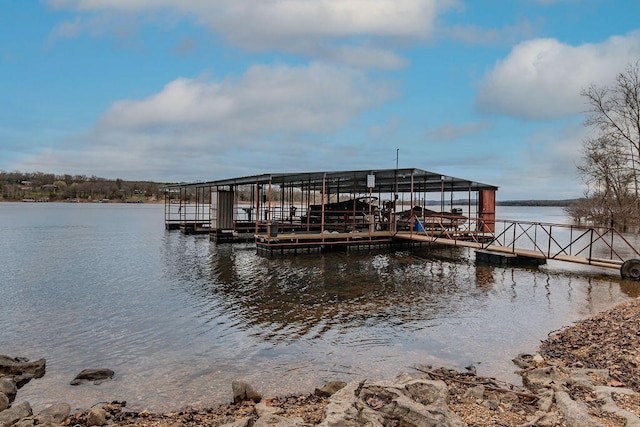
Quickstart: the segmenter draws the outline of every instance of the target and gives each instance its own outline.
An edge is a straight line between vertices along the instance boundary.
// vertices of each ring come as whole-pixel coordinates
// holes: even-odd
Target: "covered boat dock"
[[[464,224],[465,233],[476,239],[484,233],[494,232],[496,186],[414,168],[397,169],[266,174],[204,182],[170,185],[165,188],[165,227],[179,228],[188,233],[209,233],[213,241],[255,241],[259,250],[271,253],[275,251],[323,249],[334,246],[376,246],[390,244],[397,232],[430,230],[433,234],[461,229]]]
[[[294,253],[321,252],[333,249],[363,249],[441,245],[476,249],[476,262],[484,260],[495,265],[538,265],[554,260],[618,269],[624,279],[640,280],[640,251],[615,229],[595,226],[539,223],[496,219],[496,186],[415,168],[395,169],[263,174],[212,181],[167,185],[165,189],[165,228],[179,229],[188,234],[208,233],[211,240],[219,242],[254,242],[259,253],[267,255]]]

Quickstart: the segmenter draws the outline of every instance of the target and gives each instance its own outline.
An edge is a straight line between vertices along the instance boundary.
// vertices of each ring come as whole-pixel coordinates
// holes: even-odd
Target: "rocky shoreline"
[[[478,376],[471,365],[466,372],[417,365],[413,371],[401,374],[394,381],[376,381],[365,379],[348,383],[334,382],[305,395],[292,395],[265,399],[247,383],[235,382],[232,386],[234,403],[206,409],[185,408],[181,411],[166,413],[135,412],[128,409],[125,402],[114,402],[73,414],[68,404],[60,402],[33,416],[28,402],[14,403],[19,388],[27,381],[44,376],[45,360],[30,362],[24,359],[0,356],[0,427],[14,425],[18,427],[63,425],[78,426],[112,425],[123,426],[193,426],[206,425],[236,427],[261,426],[468,426],[640,426],[640,299],[636,299],[549,335],[534,355],[519,355],[513,362],[519,367],[524,386],[518,386],[495,379]]]

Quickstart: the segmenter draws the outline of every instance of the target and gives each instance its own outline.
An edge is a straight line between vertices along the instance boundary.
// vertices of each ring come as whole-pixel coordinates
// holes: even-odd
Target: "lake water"
[[[203,407],[231,401],[231,380],[244,379],[266,395],[309,392],[328,381],[364,378],[389,379],[420,364],[461,368],[474,363],[479,373],[517,382],[511,358],[522,352],[533,352],[549,332],[639,295],[637,284],[619,280],[617,271],[553,263],[538,269],[476,267],[467,250],[451,249],[435,252],[359,252],[268,258],[258,256],[253,245],[215,244],[205,237],[164,230],[162,205],[0,203],[0,354],[48,359],[46,377],[31,382],[19,392],[18,401],[29,400],[36,412],[49,402],[64,400],[76,408],[86,408],[100,401],[125,400],[132,409],[173,410],[189,405]],[[499,218],[567,222],[560,208],[497,208]],[[84,368],[110,368],[116,372],[115,380],[98,385],[69,386],[69,382]]]

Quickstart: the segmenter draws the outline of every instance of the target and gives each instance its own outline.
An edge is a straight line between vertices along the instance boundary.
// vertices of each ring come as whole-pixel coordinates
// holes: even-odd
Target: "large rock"
[[[45,375],[46,367],[46,359],[41,359],[34,362],[30,362],[25,358],[13,358],[4,355],[0,355],[0,377],[11,377],[17,386],[19,388],[34,378],[40,378]]]
[[[564,416],[567,427],[602,427],[602,424],[592,419],[589,414],[587,406],[584,402],[572,400],[568,393],[563,391],[555,392],[555,401],[560,411]]]
[[[559,369],[554,366],[548,366],[546,367],[521,372],[523,383],[527,388],[535,392],[543,391],[545,389],[558,389],[565,382],[567,375],[562,373]]]
[[[38,413],[35,418],[42,424],[49,422],[56,424],[61,424],[69,415],[71,411],[70,405],[66,403],[57,403],[49,406],[43,410]]]
[[[32,410],[30,405],[28,402],[24,402],[17,405],[13,405],[12,407],[0,412],[0,427],[7,427],[11,426],[23,418],[28,417],[32,415]]]
[[[336,426],[353,427],[365,425],[375,426],[394,425],[461,427],[465,425],[459,417],[449,409],[447,404],[448,394],[448,388],[444,382],[431,380],[406,378],[400,379],[395,382],[381,381],[372,382],[366,381],[349,383],[330,398],[325,409],[324,418],[320,426]]]
[[[6,409],[10,406],[10,402],[8,397],[3,393],[0,393],[0,412],[4,411]]]
[[[245,401],[251,400],[258,404],[262,399],[262,395],[255,390],[251,385],[243,381],[232,381],[233,399],[233,403],[239,403]]]
[[[17,388],[16,383],[12,380],[8,378],[0,378],[0,393],[5,394],[8,398],[10,402],[13,402],[17,393]]]
[[[97,385],[103,382],[103,381],[112,379],[115,374],[113,370],[101,368],[102,369],[85,369],[82,371],[71,381],[70,385],[79,385],[85,382],[92,382]]]
[[[92,408],[87,415],[87,426],[101,426],[106,424],[107,416],[107,412],[102,408]]]

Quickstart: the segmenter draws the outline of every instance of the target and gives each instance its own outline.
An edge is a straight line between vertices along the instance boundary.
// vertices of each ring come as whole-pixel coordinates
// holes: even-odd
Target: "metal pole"
[[[271,238],[271,209],[272,187],[272,182],[270,177],[268,187],[267,203],[266,210],[267,234],[267,237]]]
[[[322,184],[321,211],[321,234],[323,239],[324,239],[325,219],[325,202],[326,180],[326,173],[324,173],[323,176]]]
[[[409,223],[410,229],[410,235],[412,235],[415,221],[413,209],[414,205],[413,193],[414,191],[414,171],[412,168],[411,172],[410,181],[410,219]]]

